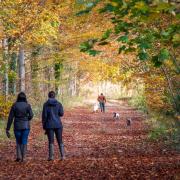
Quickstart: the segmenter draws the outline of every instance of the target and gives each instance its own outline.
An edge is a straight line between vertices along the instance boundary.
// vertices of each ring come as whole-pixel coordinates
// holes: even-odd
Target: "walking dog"
[[[130,118],[126,118],[126,122],[127,126],[131,126],[132,123],[132,119]]]
[[[115,120],[119,120],[120,118],[120,117],[119,113],[115,112],[113,112],[113,119]]]
[[[98,112],[99,107],[97,103],[95,103],[93,107],[93,111],[94,113]]]

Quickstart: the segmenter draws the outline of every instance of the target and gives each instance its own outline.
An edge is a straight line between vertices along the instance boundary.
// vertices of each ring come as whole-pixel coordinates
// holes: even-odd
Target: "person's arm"
[[[42,124],[44,130],[45,128],[45,124],[47,116],[46,109],[46,105],[44,103],[43,107],[42,116]]]
[[[106,104],[106,97],[104,95],[104,101]]]
[[[28,113],[28,118],[29,122],[33,117],[33,114],[31,106],[29,104]]]
[[[61,118],[64,114],[64,110],[63,107],[61,103],[59,103],[59,110],[58,114]]]
[[[7,124],[6,131],[9,131],[11,127],[12,121],[13,123],[14,115],[14,104],[11,108],[9,115]]]

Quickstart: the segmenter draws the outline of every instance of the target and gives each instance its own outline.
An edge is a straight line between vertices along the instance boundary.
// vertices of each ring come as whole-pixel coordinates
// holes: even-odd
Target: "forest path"
[[[180,154],[174,151],[168,149],[160,143],[151,142],[147,139],[148,133],[148,127],[144,122],[145,117],[135,109],[130,107],[124,102],[112,102],[107,105],[107,113],[92,113],[90,109],[79,107],[66,112],[63,119],[64,129],[63,135],[66,153],[66,161],[58,161],[58,154],[59,156],[57,145],[55,146],[56,160],[52,162],[47,162],[47,157],[48,153],[47,148],[47,138],[41,127],[41,122],[37,120],[33,122],[29,141],[27,159],[27,163],[17,163],[13,161],[15,157],[15,141],[13,140],[7,141],[0,145],[0,179],[4,180],[17,179],[67,179],[90,179],[88,180],[97,179],[133,179],[180,179]],[[132,117],[133,122],[131,127],[126,127],[125,117]],[[112,117],[113,112],[120,112],[120,120],[115,121]]]

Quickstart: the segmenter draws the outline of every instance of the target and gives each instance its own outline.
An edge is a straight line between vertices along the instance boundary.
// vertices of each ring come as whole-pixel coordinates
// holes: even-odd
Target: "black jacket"
[[[14,130],[30,129],[30,121],[33,117],[33,113],[31,107],[28,103],[24,102],[17,102],[12,105],[12,106],[9,114],[7,126],[6,130],[9,130],[14,119]]]
[[[64,112],[62,104],[55,99],[53,98],[49,98],[47,102],[45,103],[44,103],[42,115],[42,121],[43,129],[47,129],[62,128],[62,123],[60,117],[62,117],[64,114]]]

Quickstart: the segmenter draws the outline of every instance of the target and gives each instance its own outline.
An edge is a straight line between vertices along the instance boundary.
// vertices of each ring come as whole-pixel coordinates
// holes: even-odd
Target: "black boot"
[[[49,156],[48,161],[50,161],[54,160],[54,144],[49,144]]]
[[[59,145],[60,155],[60,159],[63,160],[65,159],[64,144],[63,143]]]
[[[27,145],[23,145],[22,143],[21,148],[21,153],[22,157],[21,162],[24,162],[26,159],[26,157]]]
[[[16,155],[17,157],[15,161],[18,162],[20,162],[22,158],[21,153],[21,145],[20,144],[16,144]]]

